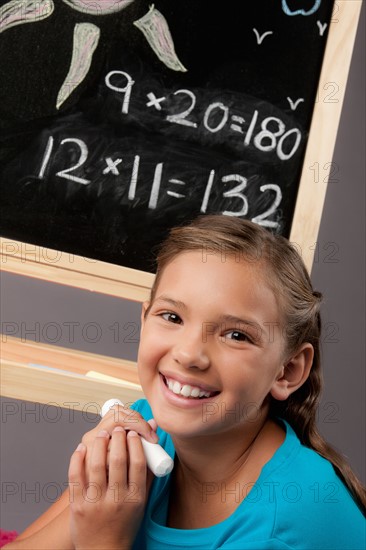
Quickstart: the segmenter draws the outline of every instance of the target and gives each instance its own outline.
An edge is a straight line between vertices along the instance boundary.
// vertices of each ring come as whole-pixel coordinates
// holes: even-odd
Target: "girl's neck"
[[[225,441],[221,438],[217,445],[214,437],[212,443],[202,440],[199,446],[190,441],[185,443],[184,447],[179,445],[181,441],[175,441],[177,453],[176,466],[173,473],[169,511],[168,525],[177,528],[196,528],[207,527],[224,520],[231,515],[246,496],[257,480],[263,467],[270,459],[283,442],[285,437],[283,429],[271,419],[266,421],[238,439],[235,445],[229,445],[229,441]]]
[[[220,434],[207,435],[189,438],[172,437],[176,452],[177,459],[176,460],[179,468],[185,476],[193,481],[195,478],[200,483],[213,480],[221,481],[225,482],[234,474],[242,469],[249,459],[254,449],[259,443],[268,420],[267,419],[254,423],[248,424],[248,428],[243,434],[243,428],[239,426],[233,427],[233,429]]]

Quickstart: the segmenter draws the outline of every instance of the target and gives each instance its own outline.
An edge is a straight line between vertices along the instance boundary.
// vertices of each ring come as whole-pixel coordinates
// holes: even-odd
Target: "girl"
[[[234,550],[299,549],[360,549],[365,547],[365,491],[343,458],[322,439],[316,428],[316,412],[321,386],[320,357],[320,294],[312,290],[309,277],[299,255],[284,237],[276,236],[252,222],[224,216],[202,216],[186,226],[172,230],[158,257],[156,277],[149,302],[143,305],[141,336],[138,358],[138,371],[146,399],[137,401],[130,409],[116,406],[103,418],[97,428],[87,433],[71,458],[69,470],[69,491],[15,541],[4,548],[91,549],[167,549],[198,548]],[[158,439],[176,462],[170,476],[153,479],[147,469],[139,435],[153,442]]]

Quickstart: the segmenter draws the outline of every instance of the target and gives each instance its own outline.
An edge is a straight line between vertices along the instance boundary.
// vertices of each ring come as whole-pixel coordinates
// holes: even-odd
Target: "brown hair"
[[[266,279],[279,298],[279,303],[282,310],[288,354],[294,352],[305,342],[311,343],[314,349],[314,358],[310,374],[306,382],[285,401],[271,400],[270,414],[283,418],[289,422],[304,445],[314,450],[332,463],[337,473],[345,483],[354,499],[364,513],[366,509],[366,496],[364,488],[342,455],[323,439],[317,428],[316,421],[317,411],[322,387],[320,338],[321,334],[320,306],[322,297],[320,293],[313,290],[310,278],[302,259],[295,247],[284,237],[273,234],[268,230],[250,221],[221,215],[206,215],[198,217],[189,224],[172,229],[168,237],[162,245],[157,256],[157,267],[156,276],[151,293],[152,303],[164,268],[180,253],[192,251],[201,251],[203,262],[208,254],[219,254],[230,257],[241,258],[249,262],[261,262],[266,268]]]

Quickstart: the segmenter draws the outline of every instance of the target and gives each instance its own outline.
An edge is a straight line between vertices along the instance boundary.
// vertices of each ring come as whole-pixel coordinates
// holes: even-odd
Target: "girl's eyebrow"
[[[187,307],[185,303],[184,302],[175,300],[166,295],[161,295],[155,299],[154,302],[164,302],[170,304],[171,306],[185,310],[187,310]]]
[[[264,335],[267,335],[267,332],[264,326],[263,326],[259,323],[253,320],[243,319],[236,316],[226,314],[221,316],[220,315],[219,322],[225,324],[227,323],[231,325],[233,324],[236,325],[245,325],[255,329],[259,335],[260,337],[264,332]]]

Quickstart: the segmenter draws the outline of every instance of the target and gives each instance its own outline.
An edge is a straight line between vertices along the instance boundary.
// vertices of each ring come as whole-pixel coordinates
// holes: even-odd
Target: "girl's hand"
[[[110,435],[116,426],[121,426],[127,430],[132,430],[143,436],[146,440],[154,443],[158,443],[158,437],[155,431],[157,426],[155,421],[151,420],[148,422],[136,411],[115,404],[105,416],[104,416],[96,427],[85,434],[82,438],[82,443],[87,447],[86,458],[87,464],[89,464],[89,459],[91,454],[91,450],[98,433],[104,428]]]
[[[86,446],[83,442],[72,455],[69,468],[71,537],[76,550],[87,549],[124,549],[131,548],[143,516],[149,487],[153,477],[151,473],[147,474],[146,462],[140,438],[135,431],[126,432],[122,426],[115,426],[111,433],[102,428],[96,436],[89,452],[89,463],[86,463]],[[109,469],[107,468],[108,446],[109,448]]]

